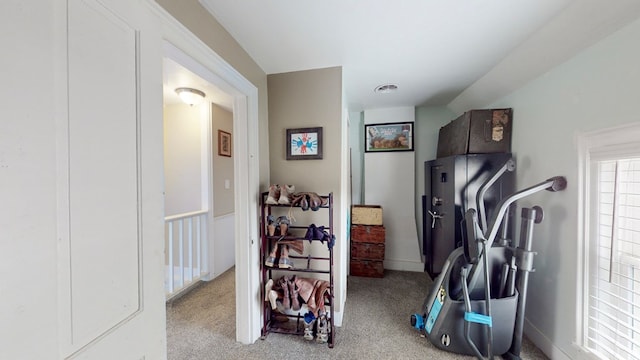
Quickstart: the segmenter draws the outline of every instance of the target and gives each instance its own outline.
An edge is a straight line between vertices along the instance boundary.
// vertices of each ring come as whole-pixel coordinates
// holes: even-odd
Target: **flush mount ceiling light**
[[[383,84],[385,85],[380,85],[375,88],[374,91],[374,92],[379,93],[388,93],[395,92],[398,88],[398,86],[394,84]]]
[[[174,89],[182,100],[184,102],[190,105],[196,105],[201,103],[206,95],[204,92],[196,89],[184,87]]]

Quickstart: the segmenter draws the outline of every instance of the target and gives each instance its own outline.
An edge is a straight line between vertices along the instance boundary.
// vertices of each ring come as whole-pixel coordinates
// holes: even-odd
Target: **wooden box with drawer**
[[[351,251],[350,274],[354,276],[373,277],[383,277],[384,271],[383,263],[385,252],[385,228],[380,225],[352,225],[351,230]]]

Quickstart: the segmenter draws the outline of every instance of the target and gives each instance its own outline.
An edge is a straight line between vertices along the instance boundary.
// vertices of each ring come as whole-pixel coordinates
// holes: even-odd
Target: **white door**
[[[161,94],[161,45],[151,20],[146,19],[144,6],[140,1],[94,0],[68,0],[66,6],[67,116],[61,125],[68,130],[60,133],[58,151],[59,208],[60,332],[61,358],[87,359],[161,359],[166,357],[165,313],[163,287],[162,111]]]

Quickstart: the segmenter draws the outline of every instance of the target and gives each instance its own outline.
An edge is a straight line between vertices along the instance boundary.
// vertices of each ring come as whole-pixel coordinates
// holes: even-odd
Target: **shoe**
[[[275,184],[277,185],[270,185],[269,189],[269,193],[266,201],[264,202],[267,204],[273,205],[277,205],[280,197],[280,189],[279,185]]]
[[[314,327],[316,320],[316,319],[312,312],[308,312],[308,313],[304,315],[304,321],[305,325],[304,332],[304,339],[310,341],[314,339]]]
[[[280,232],[280,236],[286,236],[288,231],[288,227],[290,223],[289,219],[285,216],[281,216],[277,218],[276,223],[279,227]]]
[[[310,192],[308,196],[309,198],[309,208],[313,211],[317,211],[322,205],[322,199],[317,193],[311,192]]]
[[[285,205],[289,205],[290,203],[290,198],[292,194],[293,194],[295,190],[295,186],[293,185],[281,185],[280,188],[280,195],[278,201],[279,204]]]
[[[327,235],[328,235],[325,230],[324,226],[318,226],[320,227],[316,227],[314,233],[313,238],[316,239],[320,240],[324,240],[326,234]]]
[[[329,250],[335,245],[336,238],[335,235],[331,235],[328,239],[327,245]]]
[[[276,263],[277,247],[279,246],[276,244],[274,244],[269,254],[265,260],[265,266],[270,267],[274,267]]]
[[[286,276],[282,276],[278,281],[278,285],[282,288],[283,292],[283,297],[282,304],[283,308],[287,310],[290,309],[290,300],[289,291],[288,280]]]
[[[307,211],[309,208],[309,204],[308,197],[307,195],[303,195],[299,202],[300,206],[303,211]]]
[[[275,224],[275,220],[273,216],[274,215],[268,215],[267,218],[267,230],[268,236],[274,236],[276,227]]]
[[[322,315],[319,315],[317,322],[317,328],[316,341],[319,343],[327,343],[330,331],[330,325],[327,319],[326,314],[323,313]]]
[[[272,289],[273,285],[273,280],[269,279],[265,286],[265,301],[269,301],[271,306],[272,310],[275,310],[277,307],[276,301],[278,296],[277,291],[276,291]]]
[[[291,300],[291,309],[295,311],[296,311],[300,310],[301,306],[298,295],[299,295],[299,290],[296,285],[295,281],[296,279],[295,275],[290,278],[290,279],[288,283],[289,285],[289,293]]]
[[[278,262],[278,267],[281,268],[291,268],[293,267],[293,263],[289,257],[288,256],[288,245],[285,245],[281,246],[280,256]]]
[[[290,194],[291,206],[298,206],[300,205],[300,201],[305,197],[305,193],[293,193],[295,194]]]
[[[316,228],[315,224],[310,224],[308,227],[307,231],[304,238],[310,242],[314,239],[315,230]]]

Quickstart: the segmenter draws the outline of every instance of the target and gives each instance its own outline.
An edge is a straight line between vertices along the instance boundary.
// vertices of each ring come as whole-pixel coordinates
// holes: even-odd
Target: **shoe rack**
[[[260,242],[261,296],[263,300],[263,323],[261,335],[263,340],[269,333],[278,333],[304,336],[306,340],[327,344],[329,348],[333,348],[335,336],[334,315],[334,258],[333,251],[335,240],[333,222],[333,192],[326,195],[319,195],[323,204],[315,209],[327,223],[321,224],[287,224],[287,229],[282,232],[277,224],[269,224],[275,220],[303,210],[299,204],[267,204],[269,193],[264,191],[261,195]],[[318,318],[313,325],[312,334],[308,323],[304,321],[308,306],[302,306],[300,310],[279,311],[284,307],[284,299],[283,292],[276,286],[275,290],[268,290],[264,288],[285,278],[293,278],[294,275],[299,278],[324,280],[323,286],[328,280],[328,285],[322,299],[326,314],[322,319]],[[274,245],[278,247],[295,240],[303,241],[305,248],[303,255],[290,251],[285,256],[289,259],[283,262],[280,258],[283,254],[277,249],[278,258],[272,258]],[[318,228],[323,227],[326,236],[322,239],[308,236],[314,227]],[[324,246],[314,246],[315,252],[311,255],[310,242],[322,242]],[[269,296],[277,297],[277,309],[273,310]],[[306,305],[303,295],[296,299],[302,304]],[[323,248],[327,251],[326,255],[318,253],[318,248]],[[270,230],[268,225],[276,225],[277,230],[271,235],[274,231],[273,226]],[[318,266],[323,263],[329,266]]]

